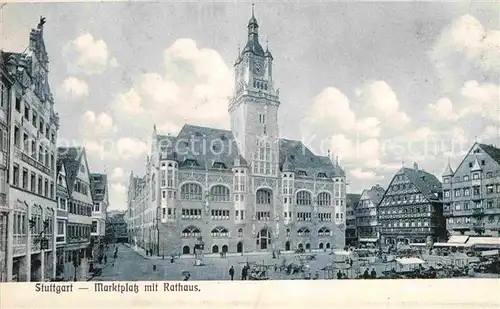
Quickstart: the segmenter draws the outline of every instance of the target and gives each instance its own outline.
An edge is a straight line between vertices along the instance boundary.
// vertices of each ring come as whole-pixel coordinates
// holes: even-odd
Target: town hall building
[[[314,154],[302,142],[280,138],[278,122],[278,111],[281,104],[278,91],[275,86],[273,71],[273,56],[267,47],[265,51],[259,42],[259,26],[253,12],[248,24],[248,40],[235,62],[235,89],[228,108],[231,120],[231,131],[186,124],[176,136],[159,134],[154,126],[151,153],[147,160],[145,176],[139,177],[131,173],[130,177],[128,197],[127,223],[130,242],[159,255],[194,254],[195,245],[202,244],[204,253],[269,251],[276,250],[287,251],[299,249],[305,250],[342,248],[345,243],[346,178],[344,171],[330,154],[323,156]]]

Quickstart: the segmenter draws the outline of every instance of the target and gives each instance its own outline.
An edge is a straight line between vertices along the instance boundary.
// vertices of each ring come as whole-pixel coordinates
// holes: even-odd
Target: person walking
[[[370,277],[369,270],[367,267],[366,270],[365,270],[363,275],[363,279],[369,279]]]
[[[242,275],[241,273],[242,280],[246,280],[247,278],[247,266],[245,266],[247,265],[243,266],[242,271]]]
[[[234,268],[232,265],[229,270],[230,280],[233,281],[234,275]]]
[[[376,279],[377,277],[377,275],[374,267],[371,272],[371,279]]]

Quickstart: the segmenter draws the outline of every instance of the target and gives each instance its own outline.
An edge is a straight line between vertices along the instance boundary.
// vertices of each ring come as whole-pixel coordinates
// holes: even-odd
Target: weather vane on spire
[[[254,17],[254,8],[255,4],[253,2],[252,4],[252,17]]]

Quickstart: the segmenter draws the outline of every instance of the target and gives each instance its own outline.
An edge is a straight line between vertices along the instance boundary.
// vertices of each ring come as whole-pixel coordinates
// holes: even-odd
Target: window
[[[98,231],[97,227],[98,223],[97,220],[93,220],[92,222],[91,233],[97,233],[97,229]]]
[[[20,134],[20,130],[18,126],[15,126],[14,129],[14,147],[15,145],[18,149],[20,146],[20,142],[21,144],[20,137],[21,139]]]
[[[9,149],[9,139],[8,134],[6,130],[1,130],[0,128],[0,147],[2,151],[7,152]]]
[[[190,237],[188,238],[200,237],[201,235],[201,231],[197,227],[191,226],[189,227],[188,227],[183,230],[182,229],[181,236],[184,237]]]
[[[307,174],[306,171],[300,170],[298,172],[297,170],[297,175],[300,176],[304,177],[308,175]]]
[[[214,237],[218,238],[221,237],[227,237],[229,236],[229,232],[226,228],[222,227],[215,227],[211,232],[211,236]]]
[[[272,175],[276,174],[276,168],[274,163],[275,161],[275,155],[271,147],[271,143],[264,140],[257,140],[256,150],[253,155],[253,162],[254,160],[253,168],[253,172],[256,174]]]
[[[17,97],[16,96],[15,107],[16,111],[21,112],[21,99]]]
[[[460,197],[461,195],[461,189],[455,189],[454,192],[454,196],[456,197]]]
[[[486,192],[487,194],[491,194],[494,193],[494,185],[487,185],[486,188]]]
[[[310,230],[306,228],[301,228],[297,231],[297,235],[300,237],[306,237],[310,236]]]
[[[213,168],[218,169],[226,169],[226,167],[224,163],[220,162],[214,162],[213,164]]]
[[[327,175],[324,173],[318,173],[318,178],[327,178]]]
[[[271,213],[269,212],[257,212],[256,215],[257,220],[260,221],[266,221],[271,220]]]
[[[473,179],[476,180],[480,178],[480,174],[478,173],[473,173]]]
[[[181,188],[181,199],[188,200],[196,200],[201,201],[202,199],[202,188],[200,185],[193,183],[186,183],[188,184],[184,184]]]
[[[44,184],[44,196],[48,197],[49,195],[49,184],[47,179],[45,179]]]
[[[32,123],[36,128],[37,120],[37,112],[34,110],[33,109],[32,116]]]
[[[65,221],[63,220],[57,220],[57,235],[65,235]]]
[[[272,191],[268,189],[259,189],[256,193],[256,203],[259,204],[271,204],[271,201]]]
[[[230,190],[226,186],[220,185],[216,185],[211,188],[210,193],[211,201],[218,202],[229,202],[230,200]]]
[[[42,182],[43,180],[41,176],[38,176],[37,192],[37,194],[42,195],[43,186],[43,182]]]
[[[3,84],[5,83],[0,82],[0,107],[4,108],[9,105],[8,102],[9,97],[8,92],[7,86]]]
[[[18,165],[14,165],[13,170],[13,179],[12,184],[15,186],[19,186],[19,167]]]
[[[469,181],[469,176],[468,175],[464,175],[463,177],[463,181]]]
[[[320,237],[331,236],[331,232],[329,228],[324,227],[320,229],[319,228],[318,235]]]
[[[24,110],[24,118],[29,121],[30,119],[30,109],[29,105],[25,103]]]
[[[49,197],[52,199],[54,199],[54,183],[52,182],[50,182],[50,188]]]
[[[302,206],[307,206],[311,205],[312,200],[311,195],[308,191],[303,191],[305,190],[297,192],[296,201],[297,205]]]
[[[243,237],[243,229],[242,228],[238,228],[238,237]]]
[[[230,218],[230,211],[228,210],[212,209],[211,212],[211,216],[212,220],[229,220]]]
[[[445,198],[449,198],[450,196],[450,191],[449,190],[445,190],[444,192],[444,196]]]
[[[466,188],[462,189],[464,190],[464,196],[469,196],[470,194],[470,188]]]
[[[23,167],[22,178],[22,188],[26,190],[28,189],[28,170],[24,168]]]
[[[100,212],[100,202],[94,202],[93,207],[93,211],[96,212]]]

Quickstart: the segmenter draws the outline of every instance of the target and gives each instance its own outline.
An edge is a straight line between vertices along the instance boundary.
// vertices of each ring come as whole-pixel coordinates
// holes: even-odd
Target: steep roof
[[[385,192],[385,189],[378,185],[374,186],[371,189],[367,190],[367,194],[370,200],[376,205],[378,205],[382,199]]]
[[[358,203],[361,197],[361,194],[346,194],[346,207],[349,207],[353,209],[357,207],[356,206]]]
[[[181,169],[183,163],[188,163],[190,159],[196,161],[196,166],[191,167],[195,169],[211,169],[215,162],[223,163],[227,169],[234,167],[235,162],[238,162],[237,158],[241,156],[235,139],[232,132],[228,130],[198,126],[186,124],[176,137],[164,135],[157,135],[157,142],[163,158],[175,160],[180,163]],[[308,177],[317,177],[319,173],[325,173],[328,178],[339,176],[345,176],[345,173],[341,167],[333,163],[329,157],[316,155],[300,141],[284,139],[279,139],[279,167],[281,171],[286,160],[290,163],[285,169],[293,167],[295,171],[305,171]],[[209,148],[214,145],[217,148]]]
[[[441,192],[442,188],[441,182],[433,175],[425,171],[403,167],[402,171],[407,177],[427,199],[432,200],[436,200],[439,198],[434,194]]]
[[[85,151],[83,147],[58,147],[57,152],[58,150],[58,161],[62,162],[64,165],[66,173],[66,178],[68,189],[68,194],[72,194],[75,182],[84,152]]]
[[[485,152],[494,160],[499,164],[500,164],[500,148],[497,148],[492,145],[480,144],[479,145],[483,150]]]
[[[445,177],[449,176],[453,176],[454,174],[454,172],[452,168],[451,167],[450,163],[448,163],[442,176]]]
[[[313,154],[311,150],[300,141],[284,139],[280,139],[279,150],[279,162],[280,170],[282,170],[286,159],[290,161],[288,162],[294,167],[295,171],[301,170],[306,172],[308,177],[317,177],[319,173],[325,173],[329,178],[339,176],[345,176],[345,173],[341,167],[333,163],[329,157],[325,156],[320,156]]]

